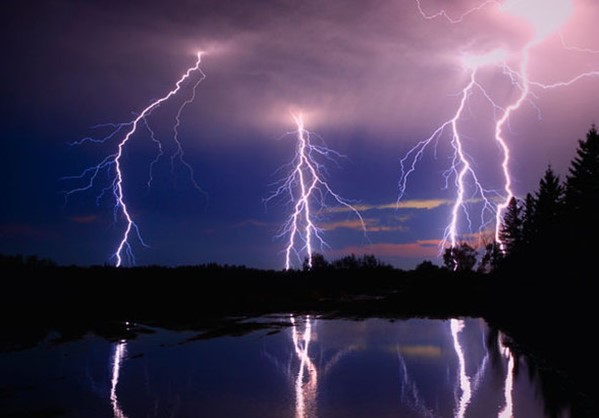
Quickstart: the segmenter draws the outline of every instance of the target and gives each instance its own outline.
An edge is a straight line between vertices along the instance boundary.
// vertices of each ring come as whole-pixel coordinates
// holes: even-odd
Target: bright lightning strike
[[[486,99],[490,101],[494,109],[501,111],[501,107],[495,103],[477,80],[477,74],[482,67],[499,63],[504,59],[505,51],[497,50],[484,55],[468,55],[463,57],[463,66],[469,73],[468,83],[461,92],[458,106],[452,117],[435,130],[431,136],[420,142],[409,151],[400,162],[401,172],[398,202],[402,199],[406,191],[409,177],[416,170],[416,166],[425,151],[431,144],[436,143],[446,131],[450,132],[451,138],[450,144],[453,150],[452,164],[444,175],[447,187],[451,178],[454,178],[454,184],[457,191],[455,200],[452,206],[451,219],[445,230],[441,247],[455,247],[460,239],[459,226],[460,215],[462,214],[466,217],[468,225],[472,224],[467,208],[467,201],[479,195],[483,202],[483,211],[481,215],[481,229],[490,223],[486,214],[495,212],[492,199],[496,192],[485,189],[479,180],[476,172],[465,150],[459,124],[470,98],[476,90],[480,90]],[[473,183],[474,195],[467,196],[467,182],[468,178]]]
[[[192,167],[184,158],[184,152],[179,137],[180,118],[184,108],[194,101],[197,87],[206,77],[200,67],[202,54],[198,51],[196,63],[186,71],[177,82],[174,88],[162,97],[154,101],[146,107],[132,120],[126,123],[101,125],[111,127],[112,131],[101,139],[90,137],[74,142],[73,145],[80,145],[87,142],[104,143],[120,136],[116,151],[106,157],[98,164],[88,168],[78,175],[64,178],[86,181],[83,186],[73,189],[65,193],[65,200],[73,194],[89,190],[96,186],[100,172],[107,171],[111,179],[109,185],[103,189],[97,199],[98,203],[105,193],[112,193],[114,200],[114,215],[115,221],[119,219],[125,224],[122,236],[113,255],[117,268],[124,264],[126,258],[133,265],[135,260],[133,253],[131,240],[134,236],[143,246],[147,246],[142,237],[140,230],[128,205],[125,190],[125,172],[123,168],[123,155],[128,144],[135,134],[141,129],[145,129],[149,132],[151,140],[158,146],[158,152],[156,158],[151,162],[148,183],[148,188],[152,184],[154,166],[164,154],[162,141],[158,140],[148,121],[148,117],[163,104],[180,93],[186,83],[190,83],[191,95],[180,106],[175,116],[175,123],[173,127],[173,139],[176,151],[171,157],[171,165],[173,169],[176,161],[188,170],[192,183],[197,190],[203,192],[195,180]]]
[[[291,169],[287,177],[280,181],[273,195],[266,199],[265,204],[277,197],[288,195],[292,208],[292,213],[283,227],[278,237],[288,236],[288,240],[285,252],[285,270],[292,268],[294,258],[301,262],[302,256],[306,256],[308,269],[312,267],[312,259],[316,242],[321,248],[327,246],[323,236],[323,230],[317,226],[316,220],[328,207],[325,201],[328,196],[338,205],[345,207],[354,213],[361,223],[362,229],[366,231],[365,223],[359,211],[339,195],[334,192],[324,178],[326,167],[318,160],[323,158],[331,160],[342,155],[326,147],[313,144],[311,132],[305,129],[303,118],[301,114],[292,116],[298,128],[294,133],[298,142],[294,158],[289,165]]]
[[[310,315],[297,316],[292,313],[289,317],[291,326],[290,335],[293,346],[293,354],[286,363],[280,362],[273,356],[265,353],[289,379],[294,391],[295,401],[295,418],[314,418],[318,416],[318,410],[319,386],[346,355],[359,349],[361,344],[350,344],[339,350],[331,357],[325,360],[323,356],[323,347],[317,347],[315,351],[313,346],[318,343],[318,335],[316,331],[318,326],[318,319]],[[311,350],[321,354],[317,362],[310,355]]]
[[[455,415],[456,418],[462,418],[465,416],[466,410],[472,398],[472,385],[469,377],[466,373],[466,361],[465,354],[459,339],[459,333],[464,329],[464,322],[459,319],[451,319],[450,324],[451,332],[455,350],[458,357],[459,367],[459,386],[461,393],[458,406]]]
[[[300,364],[295,383],[296,409],[295,418],[307,418],[316,416],[316,402],[318,386],[318,372],[316,367],[310,357],[309,353],[310,343],[312,339],[312,329],[313,323],[309,315],[305,317],[304,328],[304,332],[300,333],[295,319],[292,314],[290,318],[292,326],[292,339],[295,351]]]
[[[110,399],[113,411],[114,418],[127,418],[122,409],[119,403],[116,389],[119,382],[119,378],[123,360],[126,354],[126,345],[127,345],[125,341],[119,341],[115,346],[115,350],[114,355],[112,361],[112,373],[111,380]]]
[[[419,142],[407,152],[400,162],[399,201],[405,196],[409,178],[415,171],[427,148],[435,146],[443,135],[449,133],[453,153],[451,165],[444,175],[446,187],[453,178],[455,198],[451,208],[450,219],[441,241],[440,249],[456,246],[459,240],[468,234],[474,233],[472,220],[467,203],[473,201],[482,201],[479,234],[490,228],[494,229],[494,240],[503,248],[500,235],[504,212],[514,194],[512,176],[510,172],[511,153],[507,133],[512,116],[528,101],[532,104],[533,88],[550,89],[569,86],[584,78],[599,77],[599,71],[583,72],[570,79],[548,84],[531,81],[529,71],[532,49],[554,33],[558,32],[572,12],[571,0],[525,0],[485,1],[456,17],[443,10],[432,14],[425,11],[420,0],[416,0],[417,10],[426,21],[444,17],[450,24],[458,24],[485,7],[496,6],[497,13],[525,21],[534,30],[531,38],[521,49],[511,52],[502,48],[483,54],[473,54],[462,56],[461,63],[467,74],[467,82],[459,94],[460,98],[451,117],[434,131],[431,136]],[[460,126],[466,108],[475,92],[481,94],[491,105],[494,120],[493,139],[502,155],[499,168],[503,178],[500,190],[489,190],[484,187],[476,170],[476,164],[466,150],[463,131]],[[518,93],[510,103],[499,105],[482,83],[478,75],[487,67],[499,67]],[[562,45],[572,51],[592,53],[596,51],[567,46],[561,36]],[[512,55],[518,62],[517,69],[512,69],[507,62]]]
[[[508,346],[507,346],[500,340],[499,344],[503,355],[508,361],[507,365],[506,378],[504,384],[504,394],[505,404],[498,415],[498,418],[514,418],[514,406],[513,395],[514,385],[515,363],[514,355]]]

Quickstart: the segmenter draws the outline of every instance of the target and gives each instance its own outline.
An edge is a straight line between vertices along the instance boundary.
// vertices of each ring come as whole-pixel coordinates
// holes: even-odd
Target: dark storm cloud
[[[376,118],[380,124],[398,108],[397,97],[407,100],[417,95],[417,89],[401,87],[400,78],[415,77],[406,70],[418,61],[427,66],[427,51],[413,52],[423,40],[408,31],[407,23],[417,17],[409,14],[410,8],[383,1],[322,2],[318,1],[260,1],[97,2],[55,1],[29,8],[23,5],[12,21],[15,30],[22,25],[29,27],[24,39],[19,40],[15,55],[32,54],[39,67],[63,72],[60,86],[53,87],[51,93],[57,93],[62,88],[78,88],[81,95],[93,98],[94,91],[82,77],[102,83],[124,83],[134,90],[114,92],[115,96],[135,96],[135,90],[164,84],[190,62],[196,50],[206,50],[205,67],[220,89],[213,103],[218,124],[230,118],[240,118],[239,123],[263,127],[264,123],[275,124],[277,130],[289,123],[288,111],[298,109],[312,115],[313,122],[342,124],[357,119],[359,123],[373,124],[368,118]],[[122,79],[114,79],[117,72]]]
[[[38,54],[37,63],[64,71],[63,83],[53,89],[53,93],[65,87],[79,90],[82,96],[93,98],[95,90],[82,77],[100,81],[96,89],[110,88],[109,81],[119,90],[110,95],[134,109],[137,89],[141,98],[156,93],[156,86],[168,84],[175,73],[191,63],[196,50],[206,50],[204,64],[211,81],[211,119],[217,127],[232,123],[274,133],[290,124],[289,111],[305,111],[310,123],[320,126],[346,126],[371,130],[374,134],[398,138],[397,132],[414,130],[442,111],[446,99],[454,92],[462,77],[457,53],[464,48],[484,48],[500,39],[505,43],[507,27],[483,12],[479,20],[451,29],[446,22],[431,23],[421,18],[412,2],[366,1],[269,0],[261,1],[201,1],[93,2],[62,0],[29,7],[21,6],[13,25],[27,25],[30,39],[23,47]],[[456,2],[451,9],[458,13],[461,8]]]

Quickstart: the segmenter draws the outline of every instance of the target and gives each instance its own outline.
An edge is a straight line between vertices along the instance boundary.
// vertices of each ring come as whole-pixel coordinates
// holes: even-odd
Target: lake
[[[73,341],[59,343],[51,339],[33,348],[0,353],[0,417],[80,417],[91,418],[188,417],[299,418],[470,417],[525,418],[569,416],[567,410],[548,413],[538,375],[523,356],[515,356],[505,343],[502,334],[491,330],[484,320],[476,318],[391,320],[374,318],[357,320],[281,315],[252,319],[274,324],[236,336],[224,334],[208,338],[197,331],[177,331],[149,327],[134,339],[112,341],[92,335]]]

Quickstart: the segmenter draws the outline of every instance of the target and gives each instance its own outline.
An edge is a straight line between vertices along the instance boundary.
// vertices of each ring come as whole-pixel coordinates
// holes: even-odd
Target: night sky
[[[409,150],[455,116],[472,73],[471,58],[501,50],[503,57],[477,69],[476,82],[457,122],[468,159],[484,189],[498,200],[502,195],[501,150],[494,138],[495,121],[522,93],[524,82],[520,75],[524,47],[532,41],[527,70],[530,92],[505,126],[505,138],[512,152],[509,167],[516,197],[534,191],[548,164],[564,179],[578,142],[599,118],[599,4],[594,0],[453,0],[325,0],[205,0],[147,1],[9,0],[1,5],[3,41],[1,136],[3,163],[0,168],[3,195],[0,208],[0,253],[47,256],[61,264],[115,264],[112,256],[125,228],[110,192],[101,192],[110,184],[114,171],[100,171],[94,188],[64,197],[66,192],[85,186],[85,179],[71,179],[115,153],[122,134],[101,143],[88,141],[75,146],[69,144],[85,138],[102,138],[112,131],[110,124],[131,122],[147,106],[170,91],[203,50],[201,69],[206,77],[197,87],[195,98],[181,113],[178,138],[192,172],[170,156],[177,151],[172,137],[177,109],[190,97],[192,84],[183,85],[180,94],[145,118],[156,138],[162,141],[164,155],[152,166],[159,150],[148,129],[139,129],[124,148],[122,163],[125,200],[147,246],[131,239],[137,265],[155,264],[172,265],[215,263],[283,269],[287,236],[279,236],[293,206],[283,198],[265,202],[288,171],[298,145],[292,114],[301,114],[313,140],[339,153],[333,160],[323,159],[323,175],[333,190],[357,208],[364,220],[365,232],[354,214],[327,200],[328,209],[313,211],[328,248],[317,249],[330,260],[350,254],[372,254],[397,267],[409,269],[426,259],[440,264],[439,249],[456,195],[455,180],[447,171],[453,161],[452,132],[448,127],[425,149],[398,205],[401,160]],[[471,224],[462,212],[459,227],[461,240],[486,235],[495,227],[481,217],[480,197],[469,178],[466,198]],[[590,73],[567,86],[554,84],[569,81],[586,72]]]

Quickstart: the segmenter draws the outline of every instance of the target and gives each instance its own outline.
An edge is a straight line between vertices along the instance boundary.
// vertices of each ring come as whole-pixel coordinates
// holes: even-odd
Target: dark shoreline
[[[536,372],[544,375],[545,381],[556,380],[556,385],[546,387],[555,410],[571,402],[573,417],[599,417],[596,395],[596,371],[591,320],[596,317],[597,307],[590,289],[577,282],[566,287],[548,281],[544,283],[496,274],[456,273],[436,268],[423,271],[404,271],[382,266],[356,269],[296,271],[269,271],[230,266],[209,265],[172,268],[158,267],[115,268],[106,266],[90,267],[24,266],[2,269],[3,281],[0,350],[24,349],[40,343],[52,332],[57,332],[64,341],[79,339],[90,332],[109,339],[133,338],[145,329],[126,326],[126,322],[150,325],[162,328],[200,331],[203,339],[221,335],[239,335],[262,326],[284,326],[275,324],[240,323],[241,319],[281,313],[314,315],[331,318],[365,319],[374,317],[396,319],[423,317],[444,319],[454,317],[480,317],[507,336],[515,351],[533,360]]]

